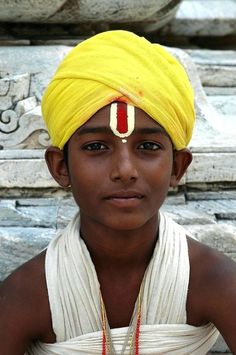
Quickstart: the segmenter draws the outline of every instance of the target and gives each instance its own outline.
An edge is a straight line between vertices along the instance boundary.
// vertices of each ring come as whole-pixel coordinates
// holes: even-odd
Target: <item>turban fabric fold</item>
[[[44,94],[42,102],[42,108],[43,116],[51,138],[53,145],[62,149],[74,132],[94,115],[98,110],[114,101],[123,101],[143,110],[166,130],[177,150],[185,148],[189,142],[191,138],[195,117],[193,91],[186,73],[181,64],[160,45],[151,43],[144,38],[127,31],[118,30],[101,33],[82,42],[72,49],[59,66]]]

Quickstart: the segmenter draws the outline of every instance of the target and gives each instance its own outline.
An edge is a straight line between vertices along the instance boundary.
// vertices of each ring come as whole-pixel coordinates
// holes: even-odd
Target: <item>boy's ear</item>
[[[192,160],[192,154],[188,148],[178,151],[174,151],[173,162],[173,166],[170,184],[171,187],[176,187],[178,184],[180,180],[186,171]]]
[[[68,169],[66,163],[64,159],[64,155],[63,151],[56,147],[51,146],[49,147],[48,147],[45,153],[45,159],[49,170],[53,178],[57,181],[60,186],[65,187],[63,188],[69,187],[70,183],[70,179]]]

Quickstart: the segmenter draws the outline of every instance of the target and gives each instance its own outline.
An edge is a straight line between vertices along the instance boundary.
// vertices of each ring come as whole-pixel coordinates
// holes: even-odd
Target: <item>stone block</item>
[[[0,96],[3,97],[1,96],[6,96],[7,92],[8,94],[10,84],[9,80],[3,79],[2,80],[0,75]],[[9,106],[8,106],[5,108],[3,109],[8,109]],[[1,110],[1,106],[0,108]]]
[[[208,66],[229,67],[236,67],[236,51],[234,50],[221,50],[201,49],[185,49],[185,52],[190,55],[190,56],[194,62],[194,63],[204,67],[204,66]]]
[[[165,201],[164,202],[165,205],[185,205],[186,201],[185,199],[185,195],[182,193],[178,193],[173,195],[168,195]]]
[[[220,251],[224,253],[235,261],[236,251],[236,227],[225,223],[220,224],[196,225],[185,225],[185,228],[192,234],[201,242]]]
[[[55,206],[57,209],[58,203],[58,199],[56,198],[44,197],[42,198],[21,198],[16,200],[17,207],[18,206],[22,206],[26,207],[31,206]],[[5,201],[7,201],[6,199]]]
[[[52,178],[48,170],[44,159],[17,159],[13,160],[0,160],[0,168],[1,172],[0,177],[0,188],[39,188],[58,187],[58,185]]]
[[[225,115],[231,115],[234,117],[234,121],[236,121],[236,95],[230,95],[226,96],[218,95],[214,95],[216,96],[208,97],[209,102],[220,112]]]
[[[1,21],[14,22],[32,22],[36,21],[37,22],[41,20],[51,16],[56,12],[64,5],[65,1],[63,0],[48,0],[45,7],[45,3],[42,1],[33,2],[28,0],[21,0],[20,3],[16,0],[7,2],[3,1],[0,2],[0,17]]]
[[[69,199],[60,199],[59,202],[58,206],[57,223],[57,228],[60,229],[64,228],[71,220],[74,216],[79,210],[79,209],[75,202],[73,198]]]
[[[185,50],[190,56],[196,65],[199,74],[201,79],[202,85],[210,87],[220,87],[225,90],[226,88],[231,89],[236,87],[236,79],[235,75],[236,71],[236,50],[222,50],[192,49],[190,50]]]
[[[208,96],[208,97],[213,96],[226,96],[230,95],[231,96],[235,96],[236,94],[236,87],[215,87],[204,86],[204,90]]]
[[[188,208],[192,209],[195,211],[200,211],[211,215],[216,216],[217,219],[236,220],[236,200],[227,199],[221,200],[217,199],[219,200],[209,200],[195,201],[191,201],[187,203]]]
[[[6,208],[8,207],[2,208],[0,204],[0,226],[8,227],[12,226],[29,227],[50,227],[55,228],[56,224],[56,208],[53,206],[33,206],[10,208]]]
[[[43,91],[47,85],[52,76],[60,62],[64,57],[72,48],[68,46],[20,46],[18,47],[0,47],[0,72],[8,73],[12,76],[19,75],[23,73],[30,73],[30,85],[29,96],[35,96],[38,101],[41,101]],[[78,39],[78,44],[80,41]]]
[[[51,228],[38,228],[2,227],[0,230],[0,280],[2,280],[6,277],[16,268],[43,250],[48,244],[51,239],[55,234],[55,230]]]
[[[186,175],[186,179],[187,183],[193,183],[200,182],[198,183],[208,182],[206,183],[215,182],[226,181],[231,182],[236,180],[236,163],[235,165],[236,157],[236,153],[195,153],[194,156],[193,162],[188,169]]]
[[[216,0],[184,0],[181,4],[175,18],[171,22],[171,23],[162,29],[161,34],[166,35],[185,36],[224,36],[236,34],[236,4],[234,0],[226,0],[222,1]],[[154,30],[154,25],[152,29]]]
[[[192,201],[211,200],[236,200],[236,191],[234,190],[225,191],[220,190],[218,191],[210,191],[196,192],[186,191],[186,197],[188,201]]]
[[[236,67],[225,66],[221,66],[205,65],[203,66],[197,65],[197,69],[200,77],[201,79],[202,85],[206,86],[231,87],[235,87],[236,85]]]
[[[24,100],[20,100],[22,101],[17,102],[16,106],[14,110],[16,112],[19,117],[26,113],[27,112],[34,109],[37,105],[37,102],[35,97],[30,97]]]
[[[2,79],[0,79],[0,90],[1,94],[0,97],[0,110],[7,110],[12,108],[14,104],[16,104],[19,100],[23,100],[24,99],[28,96],[29,92],[30,78],[29,74],[22,74],[20,75],[16,75],[13,77],[9,76]],[[0,69],[1,71],[1,67],[0,65]],[[7,87],[7,92],[6,90]]]
[[[214,214],[199,210],[194,209],[190,204],[182,205],[178,205],[178,206],[166,204],[162,206],[161,210],[167,213],[173,220],[182,225],[186,225],[199,224],[203,225],[214,224],[216,223],[216,219],[214,215]]]
[[[161,0],[157,1],[153,0],[146,0],[145,2],[141,0],[131,0],[127,1],[117,0],[100,0],[99,2],[95,0],[79,0],[75,1],[55,0],[51,0],[47,2],[47,6],[45,6],[44,2],[32,2],[28,0],[22,0],[19,4],[17,0],[13,0],[10,2],[0,2],[0,20],[4,22],[29,22],[56,23],[96,23],[128,23],[145,21],[149,17],[156,13],[163,12],[165,8],[167,10],[163,13],[169,12],[169,8],[173,7],[172,2],[175,6],[181,0]]]

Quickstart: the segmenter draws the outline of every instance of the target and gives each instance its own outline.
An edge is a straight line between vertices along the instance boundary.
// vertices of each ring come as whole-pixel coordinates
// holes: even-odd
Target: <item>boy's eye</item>
[[[92,151],[106,150],[108,148],[102,143],[98,142],[94,142],[92,143],[86,144],[83,148],[83,150]]]
[[[154,151],[152,150],[159,150],[161,148],[160,144],[158,144],[154,142],[144,142],[138,146],[138,149],[150,150]]]

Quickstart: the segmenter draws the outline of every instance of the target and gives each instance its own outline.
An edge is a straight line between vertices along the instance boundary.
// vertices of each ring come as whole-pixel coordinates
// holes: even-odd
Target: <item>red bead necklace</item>
[[[106,315],[105,306],[102,297],[101,292],[100,294],[101,307],[102,325],[102,355],[114,355],[116,354],[113,346],[109,327]],[[138,296],[137,315],[136,326],[134,331],[131,336],[130,347],[130,352],[129,354],[139,355],[140,332],[141,320],[141,289]],[[123,349],[121,353],[122,354],[123,354],[128,342],[129,342],[130,336],[128,336],[128,339],[126,339]],[[129,334],[130,326],[128,331],[127,334]]]

